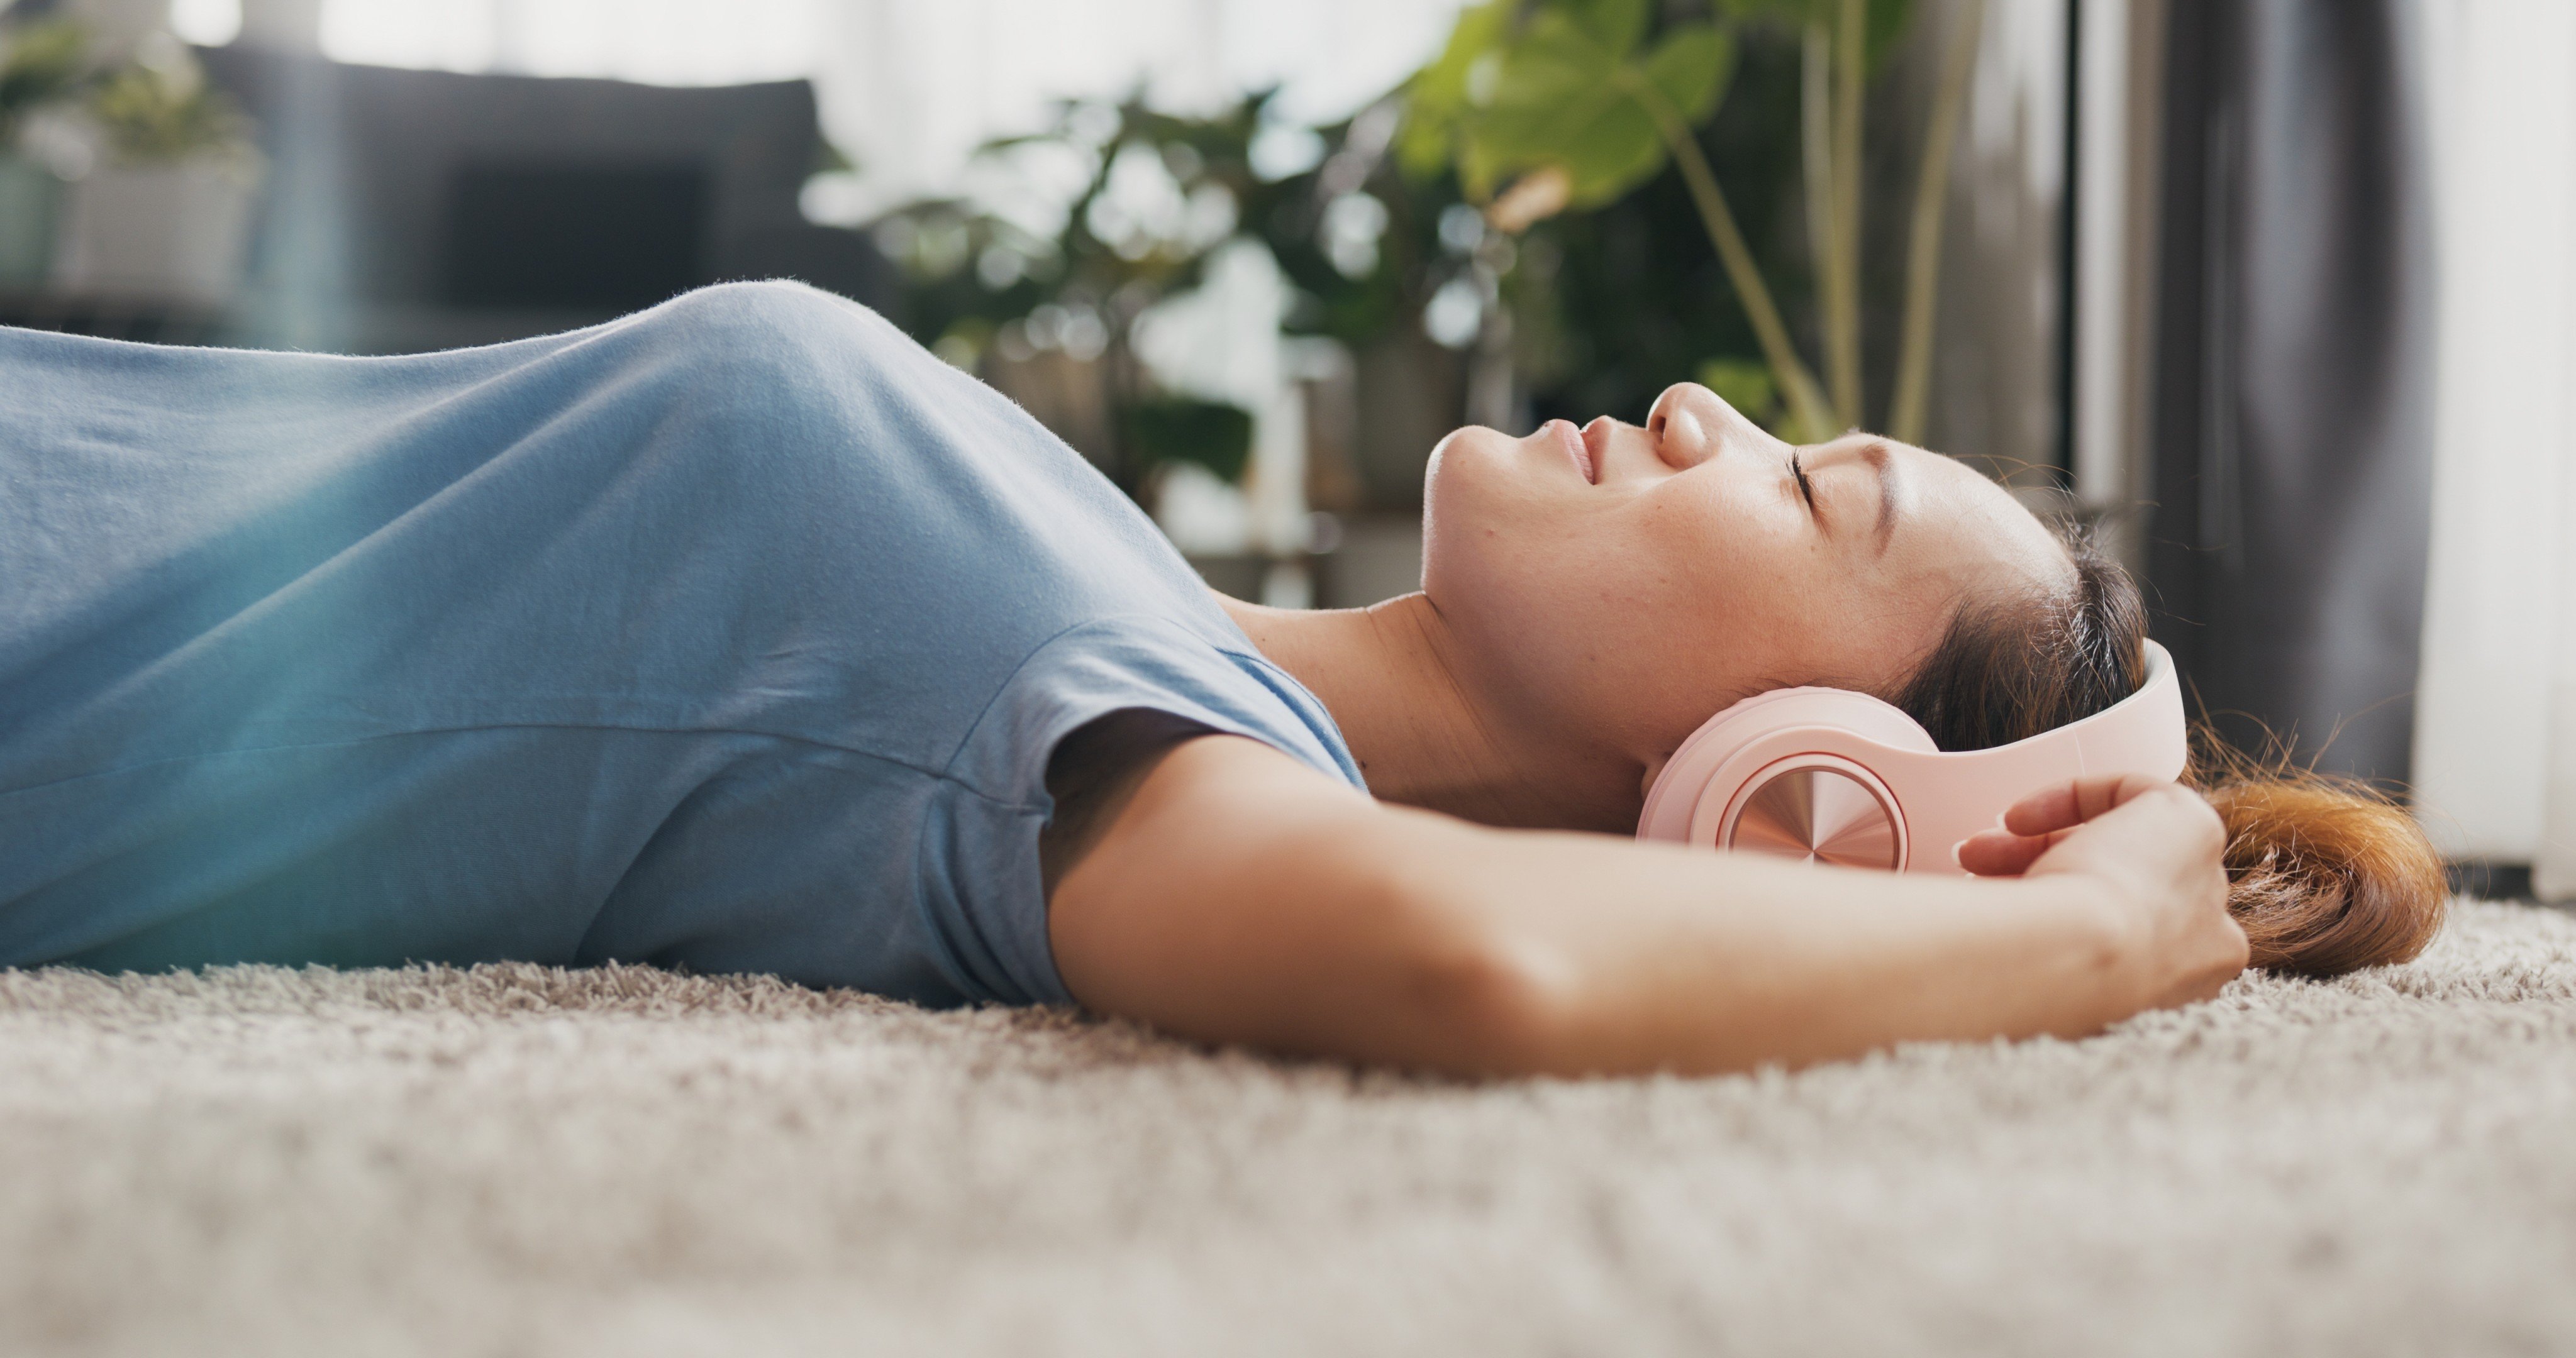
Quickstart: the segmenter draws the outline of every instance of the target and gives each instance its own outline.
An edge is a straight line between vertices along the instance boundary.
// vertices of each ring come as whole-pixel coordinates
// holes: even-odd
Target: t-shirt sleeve
[[[1158,711],[1206,732],[1244,736],[1271,745],[1327,775],[1364,787],[1327,712],[1302,687],[1255,654],[1222,648],[1188,628],[1159,618],[1121,615],[1088,623],[1052,638],[1013,673],[961,744],[923,828],[919,861],[920,904],[951,968],[975,998],[1004,1003],[1072,1003],[1051,955],[1038,840],[1055,809],[1045,787],[1046,770],[1061,740],[1094,720],[1121,710]]]

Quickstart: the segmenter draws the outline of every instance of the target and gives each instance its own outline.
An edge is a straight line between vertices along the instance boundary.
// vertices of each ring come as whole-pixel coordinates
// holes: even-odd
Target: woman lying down
[[[1853,758],[1748,793],[1658,792],[1694,844],[1636,841],[1649,790],[1689,738],[1748,697],[1813,687],[1885,742],[1951,752],[2010,747],[2118,707],[2150,674],[2137,589],[1960,463],[1866,435],[1789,447],[1696,385],[1666,391],[1643,423],[1554,424],[1523,440],[1462,428],[1432,459],[1423,591],[1363,611],[1279,612],[1212,595],[1119,492],[1014,406],[859,307],[791,284],[715,287],[601,328],[485,349],[396,359],[188,350],[0,330],[9,413],[0,470],[0,964],[154,969],[230,963],[637,962],[857,988],[932,1005],[1070,1003],[1206,1041],[1458,1072],[1712,1071],[1837,1059],[1904,1040],[2088,1033],[2142,1010],[2205,999],[2248,964],[2324,973],[2412,957],[2439,924],[2440,871],[2404,815],[2351,792],[2260,780],[2191,791],[2136,767],[1977,794],[1975,835],[1933,834],[1945,812]]]

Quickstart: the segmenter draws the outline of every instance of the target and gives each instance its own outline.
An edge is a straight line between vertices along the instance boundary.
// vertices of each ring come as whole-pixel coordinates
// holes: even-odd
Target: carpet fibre
[[[2472,902],[2419,962],[2321,984],[2250,976],[2209,1005],[2141,1018],[2091,1041],[1919,1047],[1840,1067],[1733,1078],[1463,1084],[1205,1050],[1054,1011],[940,1013],[760,980],[510,966],[359,972],[241,968],[149,977],[0,971],[0,1352],[654,1355],[667,1354],[2531,1354],[2576,1352],[2576,916]]]

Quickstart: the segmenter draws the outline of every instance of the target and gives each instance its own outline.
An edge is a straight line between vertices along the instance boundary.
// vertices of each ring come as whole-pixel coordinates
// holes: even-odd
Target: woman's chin
[[[1510,442],[1498,431],[1482,426],[1461,426],[1441,438],[1431,450],[1426,467],[1425,497],[1427,502],[1445,477],[1465,472],[1468,468],[1491,460],[1497,446]]]
[[[1453,431],[1434,446],[1426,469],[1425,504],[1465,498],[1498,503],[1581,490],[1588,477],[1580,453],[1568,454],[1564,440],[1545,427],[1531,436],[1519,439],[1485,426],[1466,426]]]
[[[1483,436],[1495,436],[1492,430],[1471,426],[1452,431],[1433,447],[1426,466],[1423,496],[1423,522],[1427,553],[1437,525],[1463,523],[1479,516],[1472,505],[1479,497],[1475,492],[1492,474],[1490,450]]]

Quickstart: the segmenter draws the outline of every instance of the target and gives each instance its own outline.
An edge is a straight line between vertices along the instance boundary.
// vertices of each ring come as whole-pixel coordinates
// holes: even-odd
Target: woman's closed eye
[[[1812,484],[1803,468],[1799,454],[1793,451],[1789,459],[1789,466],[1801,496],[1812,514],[1815,506]]]

